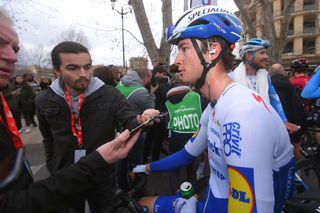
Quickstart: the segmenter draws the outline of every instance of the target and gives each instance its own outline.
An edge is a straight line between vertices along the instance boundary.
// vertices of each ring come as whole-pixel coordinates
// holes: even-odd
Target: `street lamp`
[[[114,10],[119,14],[121,15],[122,25],[121,32],[122,30],[122,45],[123,61],[123,68],[127,67],[126,66],[125,59],[125,55],[124,38],[124,15],[128,14],[130,12],[131,14],[131,8],[128,9],[124,11],[123,5],[121,5],[121,9],[120,11],[115,8],[115,6],[116,0],[110,0],[111,2],[112,10]]]

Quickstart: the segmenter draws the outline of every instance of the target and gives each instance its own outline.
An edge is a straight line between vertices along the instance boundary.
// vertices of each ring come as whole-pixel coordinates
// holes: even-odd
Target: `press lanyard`
[[[78,115],[77,126],[77,130],[75,127],[75,117],[73,113],[72,106],[72,102],[71,97],[69,92],[65,89],[65,94],[66,100],[69,106],[71,114],[71,127],[73,135],[77,138],[79,148],[81,148],[83,143],[82,134],[82,130],[80,117],[80,113],[82,105],[84,101],[84,95],[85,94],[81,93],[78,100],[78,107],[77,105],[78,111]]]
[[[3,106],[4,113],[6,118],[7,124],[5,122],[1,116],[0,114],[0,122],[3,123],[10,135],[13,143],[16,149],[19,149],[23,147],[24,146],[17,128],[15,121],[8,105],[2,93],[0,93],[1,98]]]

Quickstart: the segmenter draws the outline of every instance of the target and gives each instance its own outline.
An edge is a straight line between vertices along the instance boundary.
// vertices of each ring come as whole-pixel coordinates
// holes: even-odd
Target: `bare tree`
[[[234,0],[234,2],[238,8],[240,13],[243,18],[246,25],[248,29],[248,33],[250,38],[256,37],[256,32],[254,24],[254,21],[251,19],[256,17],[250,17],[250,16],[247,9],[244,8],[244,5],[249,5],[249,1],[251,0]]]
[[[21,48],[18,54],[18,61],[19,66],[34,66],[38,73],[46,70],[50,65],[51,64],[49,51],[46,51],[43,45],[41,44],[39,45],[33,49],[27,49],[23,46],[21,46]]]
[[[255,0],[256,3],[260,4],[261,14],[261,21],[263,24],[262,38],[271,41],[271,46],[268,50],[269,55],[269,59],[270,65],[277,62],[281,62],[283,50],[286,44],[287,37],[291,16],[293,9],[295,0],[286,0],[282,1],[284,5],[282,7],[281,13],[280,26],[277,33],[275,25],[273,6],[273,0]],[[248,12],[243,5],[248,4],[248,1],[234,0],[234,1],[237,6],[245,24],[248,28],[248,33],[250,38],[256,37],[256,32],[255,28],[254,23]]]
[[[164,36],[162,36],[159,49],[155,42],[153,34],[152,34],[148,19],[143,2],[143,0],[129,0],[129,4],[133,7],[134,12],[142,38],[147,51],[153,65],[154,66],[160,62],[165,63],[169,63],[169,47],[166,45]],[[171,0],[162,0],[162,34],[164,35],[166,27],[172,24],[172,4]]]
[[[90,46],[89,41],[87,37],[83,31],[79,30],[78,31],[72,28],[68,28],[68,29],[62,32],[61,35],[60,41],[71,41],[76,42],[81,44],[89,49],[90,49]]]

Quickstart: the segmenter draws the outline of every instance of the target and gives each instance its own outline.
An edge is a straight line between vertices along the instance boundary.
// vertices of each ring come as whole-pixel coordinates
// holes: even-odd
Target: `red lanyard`
[[[75,117],[73,113],[72,106],[72,102],[71,97],[69,92],[65,89],[65,94],[66,100],[69,106],[71,114],[71,127],[73,135],[77,138],[78,144],[78,145],[81,149],[83,143],[82,134],[82,130],[80,116],[80,112],[82,105],[84,101],[84,95],[85,94],[81,93],[78,101],[78,107],[77,105],[78,111],[78,121],[77,119],[78,124],[77,127],[78,127],[76,131],[75,124]]]
[[[4,112],[6,118],[7,124],[5,122],[1,116],[0,114],[0,122],[3,123],[10,135],[13,143],[16,149],[22,148],[24,146],[17,128],[15,121],[8,105],[2,93],[0,93],[1,98],[3,106]]]

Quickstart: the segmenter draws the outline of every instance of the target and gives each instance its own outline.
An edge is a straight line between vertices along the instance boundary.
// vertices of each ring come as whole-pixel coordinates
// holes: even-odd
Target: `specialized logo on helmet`
[[[229,166],[228,169],[229,178],[230,182],[229,194],[228,205],[228,212],[243,212],[247,213],[256,212],[256,208],[254,192],[254,182],[253,169],[249,168],[235,167]]]
[[[211,7],[203,7],[197,10],[196,10],[188,16],[188,21],[191,22],[196,19],[202,16],[209,14],[213,12],[220,13],[225,13],[233,15],[233,14],[226,10],[218,7],[214,7],[210,6]]]

